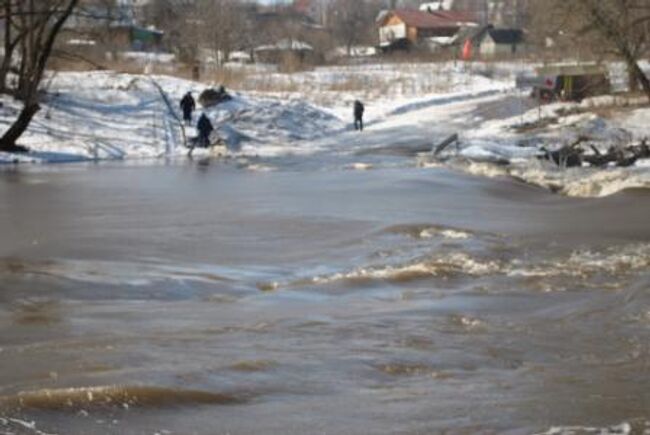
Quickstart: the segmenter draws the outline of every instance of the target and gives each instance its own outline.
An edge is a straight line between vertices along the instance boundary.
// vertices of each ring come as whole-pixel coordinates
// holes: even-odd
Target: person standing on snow
[[[354,103],[354,122],[355,130],[362,131],[363,131],[363,117],[365,109],[365,108],[362,102],[358,100],[357,99]]]
[[[210,144],[210,134],[214,131],[214,127],[205,113],[202,113],[199,119],[197,124],[198,136],[198,146],[200,147],[207,148]]]
[[[191,94],[191,92],[187,92],[180,102],[180,106],[183,112],[183,118],[186,124],[190,125],[192,121],[192,114],[196,106],[195,101]]]

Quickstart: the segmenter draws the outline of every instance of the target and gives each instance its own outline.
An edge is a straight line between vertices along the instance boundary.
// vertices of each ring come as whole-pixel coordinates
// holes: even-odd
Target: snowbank
[[[181,130],[152,81],[157,81],[175,106],[185,92],[192,91],[196,95],[205,88],[203,84],[165,76],[150,77],[108,72],[62,73],[54,75],[47,97],[29,129],[21,139],[21,143],[35,152],[26,155],[0,154],[0,162],[78,161],[88,159],[152,158],[185,154]],[[342,125],[333,115],[303,101],[265,98],[235,94],[233,100],[205,111],[234,152],[248,151],[257,154],[265,154],[263,144],[287,144],[319,138]],[[7,97],[2,97],[0,113],[0,131],[5,130],[15,118],[21,105]],[[185,132],[190,136],[196,133],[191,127]]]
[[[464,133],[462,138],[463,144],[458,150],[451,148],[444,157],[454,168],[476,175],[491,177],[511,177],[566,195],[580,197],[604,197],[627,189],[638,188],[650,188],[650,159],[639,159],[631,168],[579,168],[563,169],[552,163],[538,160],[543,154],[542,149],[553,150],[574,142],[579,138],[587,138],[589,145],[586,154],[593,154],[592,147],[604,153],[608,148],[621,146],[650,137],[650,108],[629,109],[628,104],[639,104],[619,97],[606,96],[586,100],[581,103],[555,103],[530,110],[517,116],[484,122],[475,129]],[[597,114],[597,109],[611,106],[619,107],[614,116],[605,118]],[[424,158],[423,166],[440,166]]]

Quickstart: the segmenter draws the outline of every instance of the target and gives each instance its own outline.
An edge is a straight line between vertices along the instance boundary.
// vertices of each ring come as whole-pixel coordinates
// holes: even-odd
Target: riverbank
[[[323,68],[298,74],[266,74],[263,82],[250,77],[245,92],[232,91],[233,100],[206,111],[229,147],[229,156],[239,159],[261,159],[255,167],[266,169],[272,166],[265,160],[289,156],[307,156],[322,153],[351,156],[342,164],[351,169],[373,169],[385,164],[369,157],[382,153],[403,154],[410,158],[400,163],[426,167],[441,164],[428,158],[427,152],[448,135],[458,132],[461,143],[444,163],[448,166],[482,176],[514,177],[567,195],[592,197],[609,195],[624,189],[650,187],[650,169],[647,161],[639,161],[631,169],[608,168],[596,171],[577,169],[568,171],[537,161],[541,148],[556,149],[586,135],[600,150],[650,137],[650,111],[639,99],[606,97],[589,99],[581,103],[559,103],[537,108],[526,91],[516,88],[517,76],[531,73],[532,65],[520,64],[488,65],[445,64],[385,65]],[[58,73],[51,78],[49,90],[41,111],[21,142],[33,151],[28,154],[0,153],[0,162],[11,163],[31,162],[39,163],[136,159],[185,158],[183,132],[152,81],[156,81],[174,104],[188,90],[196,96],[209,85],[165,76],[141,76],[108,72]],[[352,131],[351,118],[352,104],[355,99],[362,99],[366,106],[366,130],[362,136]],[[5,97],[0,110],[0,126],[6,127],[18,111],[18,104]],[[188,127],[184,135],[195,136],[194,127]],[[505,161],[512,164],[506,168],[501,164]],[[417,160],[416,151],[423,153]]]

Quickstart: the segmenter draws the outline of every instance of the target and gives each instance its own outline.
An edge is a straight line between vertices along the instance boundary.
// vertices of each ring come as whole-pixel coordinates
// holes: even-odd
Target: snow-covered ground
[[[619,97],[596,97],[580,104],[566,103],[535,107],[525,91],[516,88],[517,75],[531,75],[534,65],[524,63],[476,64],[452,63],[420,64],[383,64],[319,68],[313,71],[285,74],[262,70],[245,75],[238,90],[232,91],[234,99],[206,111],[233,155],[267,157],[324,152],[362,156],[360,151],[396,147],[419,149],[430,148],[451,133],[459,133],[461,145],[453,150],[446,164],[471,173],[490,176],[513,176],[569,195],[586,196],[604,196],[631,187],[650,187],[650,164],[641,160],[634,168],[596,170],[584,169],[562,170],[537,160],[540,145],[552,149],[568,143],[578,136],[587,136],[602,149],[650,136],[650,109]],[[157,82],[175,107],[185,92],[192,91],[195,97],[209,85],[166,76],[140,76],[107,72],[58,73],[51,78],[48,97],[21,143],[34,151],[26,155],[0,153],[0,162],[27,161],[73,161],[83,159],[122,159],[185,156],[182,132],[153,82]],[[358,98],[366,104],[366,130],[362,136],[351,129],[352,104]],[[18,112],[19,104],[7,97],[1,97],[0,131],[6,129]],[[372,169],[374,162],[352,158],[344,169]],[[441,165],[425,154],[419,161],[423,167]],[[184,131],[189,137],[196,134],[191,126]]]

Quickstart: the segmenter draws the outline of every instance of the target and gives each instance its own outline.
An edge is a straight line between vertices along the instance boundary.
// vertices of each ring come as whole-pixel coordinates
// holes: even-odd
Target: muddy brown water
[[[485,180],[440,169],[386,168],[367,171],[277,165],[275,172],[258,173],[230,164],[181,162],[168,165],[80,165],[0,170],[0,433],[113,434],[318,434],[543,433],[560,426],[568,434],[572,427],[631,431],[639,434],[650,429],[650,193],[636,190],[596,200],[566,198],[510,180]]]

